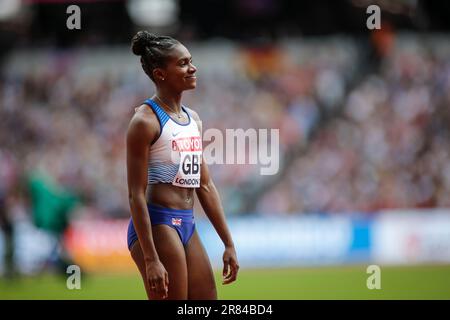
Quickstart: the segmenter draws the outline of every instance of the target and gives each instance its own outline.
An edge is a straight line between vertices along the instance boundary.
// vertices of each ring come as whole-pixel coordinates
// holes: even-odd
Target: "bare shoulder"
[[[147,138],[151,137],[159,132],[159,123],[157,117],[151,109],[151,108],[144,104],[135,108],[135,112],[130,121],[128,128],[127,134],[133,136],[139,136]]]

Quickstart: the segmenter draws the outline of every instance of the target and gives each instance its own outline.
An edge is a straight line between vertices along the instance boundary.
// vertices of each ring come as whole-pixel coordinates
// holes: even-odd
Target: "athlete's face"
[[[175,90],[180,92],[186,90],[194,89],[196,86],[196,78],[195,74],[197,70],[195,66],[192,63],[192,57],[189,51],[182,44],[178,44],[172,51],[168,59],[166,67],[163,71],[164,77],[163,83],[166,83]]]

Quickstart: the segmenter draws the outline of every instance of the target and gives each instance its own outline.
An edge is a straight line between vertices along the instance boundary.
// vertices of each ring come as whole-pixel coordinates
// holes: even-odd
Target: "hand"
[[[226,285],[227,284],[234,282],[236,280],[239,268],[236,252],[234,246],[228,246],[227,248],[226,246],[223,256],[223,261],[224,265],[223,270],[223,280],[222,284]]]
[[[162,263],[159,260],[146,263],[146,270],[147,282],[150,290],[151,296],[157,299],[163,299],[167,298],[168,294],[168,287],[169,283],[168,274]]]

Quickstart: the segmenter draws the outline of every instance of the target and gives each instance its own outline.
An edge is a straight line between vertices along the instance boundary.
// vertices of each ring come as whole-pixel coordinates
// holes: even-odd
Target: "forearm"
[[[131,196],[129,201],[134,227],[139,240],[140,245],[146,262],[155,261],[159,259],[153,240],[152,232],[151,223],[146,202],[145,195],[141,195]]]
[[[233,243],[232,237],[227,225],[224,212],[219,194],[212,180],[209,180],[209,182],[201,185],[201,186],[197,191],[197,195],[204,211],[214,227],[225,246],[228,247],[234,246],[234,241]]]

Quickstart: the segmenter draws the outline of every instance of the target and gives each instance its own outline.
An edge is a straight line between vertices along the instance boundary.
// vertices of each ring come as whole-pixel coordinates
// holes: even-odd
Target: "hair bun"
[[[147,31],[138,31],[134,37],[132,39],[132,52],[136,55],[140,56],[144,55],[145,51],[147,47],[151,46],[151,42],[155,41],[158,37],[156,35],[152,34]]]

